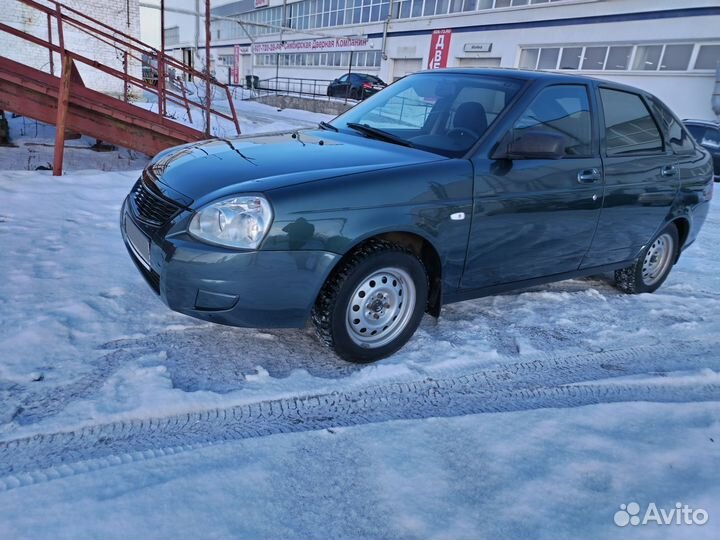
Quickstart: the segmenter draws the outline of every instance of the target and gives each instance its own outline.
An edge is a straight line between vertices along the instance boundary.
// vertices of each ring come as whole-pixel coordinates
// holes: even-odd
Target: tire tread
[[[335,342],[332,332],[332,311],[342,287],[354,269],[367,258],[376,254],[392,252],[406,254],[413,257],[424,267],[422,260],[414,253],[407,248],[386,240],[378,239],[372,239],[357,247],[330,275],[318,296],[312,310],[311,318],[318,338],[327,346],[336,352]],[[427,280],[427,272],[425,274]]]

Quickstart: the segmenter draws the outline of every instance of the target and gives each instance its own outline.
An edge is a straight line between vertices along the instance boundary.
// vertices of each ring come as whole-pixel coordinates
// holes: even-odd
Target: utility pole
[[[206,119],[205,134],[209,137],[211,133],[211,78],[211,56],[210,52],[211,36],[211,21],[210,0],[205,0],[205,57],[206,79]]]
[[[164,90],[165,80],[165,64],[164,60],[165,48],[165,0],[160,0],[160,25],[161,34],[160,39],[161,43],[160,52],[157,62],[157,75],[158,79],[157,83],[158,93],[158,106],[160,115],[165,116],[166,111],[165,94]]]
[[[201,64],[201,60],[199,51],[200,35],[200,0],[195,0],[195,24],[194,47],[195,65],[198,66]]]

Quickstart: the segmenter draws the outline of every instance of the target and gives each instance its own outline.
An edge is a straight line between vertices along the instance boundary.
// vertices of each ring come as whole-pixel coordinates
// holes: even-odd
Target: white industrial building
[[[139,0],[60,0],[62,4],[134,38],[140,38]],[[31,35],[45,40],[49,37],[56,46],[59,42],[56,20],[52,18],[50,26],[45,14],[16,0],[2,0],[2,11],[0,20],[6,24]],[[63,29],[65,44],[67,49],[122,72],[123,68],[123,59],[116,49],[96,39],[72,25],[66,24]],[[47,72],[51,71],[51,63],[47,49],[5,32],[0,32],[0,54],[10,59]],[[86,86],[113,95],[122,95],[124,90],[123,80],[108,75],[83,63],[76,64]],[[131,59],[129,63],[129,73],[137,78],[141,76],[141,63]],[[60,59],[57,52],[54,56],[52,70],[57,77],[60,73]],[[65,13],[93,27],[94,23],[67,9]],[[46,0],[38,0],[38,3],[55,9],[55,4]]]
[[[242,84],[249,73],[266,80],[277,76],[329,80],[347,72],[352,60],[352,71],[372,73],[389,82],[418,70],[446,67],[499,67],[572,71],[634,85],[655,93],[683,117],[716,118],[710,105],[720,56],[720,3],[716,0],[296,0],[241,0],[213,9],[212,46],[213,70],[219,79]],[[193,26],[166,28],[167,50],[189,62],[199,51],[194,50]],[[240,24],[226,18],[235,18],[250,24]]]

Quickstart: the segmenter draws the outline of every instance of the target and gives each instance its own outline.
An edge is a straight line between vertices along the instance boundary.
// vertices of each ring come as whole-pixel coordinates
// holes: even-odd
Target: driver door
[[[475,163],[474,200],[472,223],[462,287],[474,289],[522,281],[577,270],[590,246],[596,229],[602,204],[603,188],[602,162],[600,158],[596,123],[593,118],[592,95],[586,85],[578,84],[545,86],[517,118],[506,140],[518,139],[524,132],[544,132],[564,137],[564,153],[561,159],[494,159],[476,158]]]
[[[336,79],[333,90],[333,97],[346,97],[349,93],[349,74],[345,74],[337,79]]]

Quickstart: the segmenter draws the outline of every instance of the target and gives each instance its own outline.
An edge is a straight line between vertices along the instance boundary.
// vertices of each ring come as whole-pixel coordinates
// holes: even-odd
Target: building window
[[[541,48],[540,53],[538,64],[538,69],[556,69],[557,65],[560,48]]]
[[[720,61],[720,44],[698,44],[685,43],[681,44],[617,45],[598,45],[558,47],[530,47],[521,49],[518,66],[523,69],[602,71],[668,71],[713,70]],[[693,54],[697,50],[694,66],[690,65]]]
[[[539,48],[529,48],[527,49],[522,49],[521,52],[519,66],[522,69],[531,69],[533,70],[537,68],[537,64],[539,52]]]
[[[582,57],[582,47],[570,47],[566,48],[563,48],[560,63],[559,69],[569,69],[574,70],[579,69],[580,61]]]
[[[347,68],[350,64],[350,51],[332,52],[319,53],[315,52],[301,53],[259,54],[255,57],[256,66],[276,66],[279,58],[280,66],[285,66],[338,67]],[[381,55],[380,51],[353,51],[352,66],[354,71],[357,68],[366,68],[377,69],[380,65],[381,59]]]
[[[605,60],[607,55],[608,47],[586,47],[583,59],[582,68],[584,70],[602,70],[605,64]]]
[[[664,51],[660,67],[661,70],[668,71],[684,71],[688,69],[690,58],[692,54],[694,46],[687,44],[681,45],[666,45]]]
[[[610,46],[604,69],[607,70],[627,70],[629,67],[633,49],[633,46]]]
[[[639,71],[654,71],[658,69],[660,59],[662,52],[662,45],[649,45],[645,46],[638,46],[636,50],[633,69]]]
[[[277,34],[282,26],[300,30],[336,27],[346,25],[386,21],[390,13],[390,0],[301,0],[286,5],[284,21],[282,5],[255,10],[231,16],[248,23],[244,31],[240,24],[226,20],[212,21],[213,34],[221,40],[243,38],[247,37],[246,31],[254,36]],[[401,19],[436,16],[452,13],[480,11],[513,7],[532,6],[565,0],[395,0],[393,17]]]
[[[716,45],[704,45],[700,46],[694,67],[694,69],[700,70],[705,69],[715,69],[720,61],[720,44]]]

